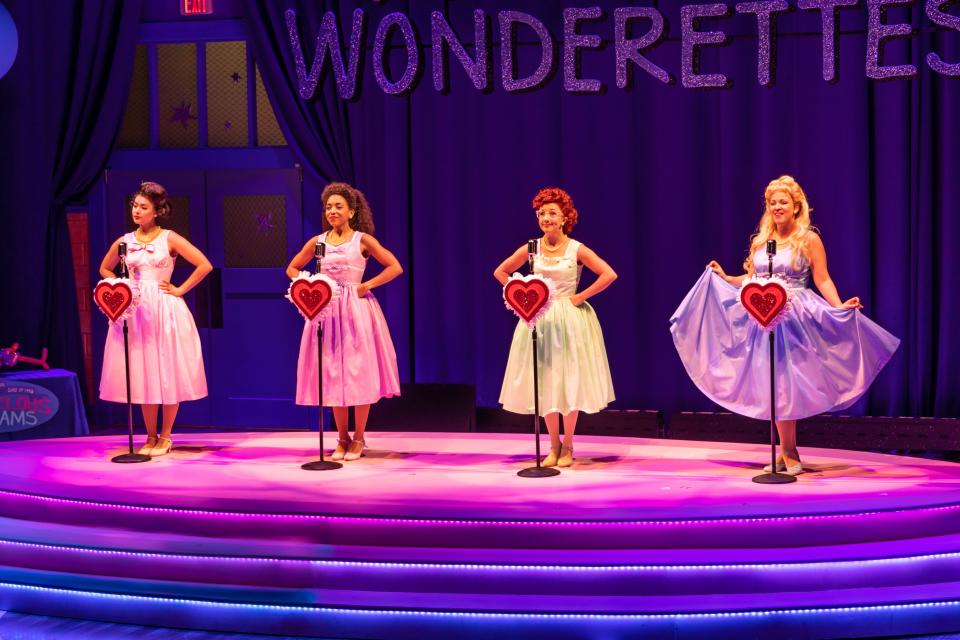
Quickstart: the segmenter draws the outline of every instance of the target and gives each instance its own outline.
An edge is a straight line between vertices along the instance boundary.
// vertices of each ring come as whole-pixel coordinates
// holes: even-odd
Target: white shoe
[[[786,468],[784,471],[785,474],[791,476],[796,476],[804,472],[802,465],[799,461],[797,464]]]
[[[776,459],[776,471],[781,472],[785,470],[786,466],[784,462],[782,457],[778,456]],[[773,472],[773,468],[770,464],[763,467],[763,471],[767,473]]]

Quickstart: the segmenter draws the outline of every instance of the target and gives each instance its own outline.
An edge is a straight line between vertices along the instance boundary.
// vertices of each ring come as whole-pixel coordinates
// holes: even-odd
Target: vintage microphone
[[[133,447],[133,414],[131,398],[131,390],[129,356],[129,344],[127,320],[123,320],[124,355],[126,390],[126,394],[128,414],[128,452],[114,457],[110,461],[117,463],[137,463],[149,461],[151,457],[145,454],[135,453]],[[127,246],[125,242],[121,241],[118,246],[118,252],[121,269],[121,278],[128,278],[129,276],[126,262]]]
[[[769,335],[770,381],[770,427],[771,449],[771,472],[758,475],[752,478],[753,482],[764,484],[781,484],[795,482],[798,478],[786,474],[778,473],[776,465],[776,407],[775,384],[775,349],[774,330],[770,329]],[[772,238],[766,241],[766,251],[768,258],[768,271],[767,278],[772,279],[773,275],[773,263],[777,250],[777,241]]]
[[[534,399],[534,412],[533,416],[534,422],[535,446],[536,463],[534,467],[525,468],[517,472],[517,475],[524,477],[548,477],[558,475],[560,470],[541,466],[540,445],[540,427],[539,404],[538,375],[538,337],[536,325],[534,325],[531,334],[532,338]],[[530,274],[534,274],[534,263],[539,247],[539,240],[533,238],[527,242],[528,254],[528,263]]]
[[[324,459],[324,412],[323,401],[322,360],[323,356],[322,349],[322,321],[317,320],[317,362],[318,378],[319,448],[319,460],[306,463],[300,466],[305,470],[332,470],[342,468],[342,464],[338,462]],[[322,260],[325,256],[325,244],[319,236],[315,248],[315,256],[316,274],[321,273]]]

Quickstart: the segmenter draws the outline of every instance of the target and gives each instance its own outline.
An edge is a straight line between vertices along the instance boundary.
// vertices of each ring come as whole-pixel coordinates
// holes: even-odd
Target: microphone
[[[325,255],[325,250],[326,246],[324,242],[318,238],[317,244],[316,242],[315,247],[315,254],[316,272],[317,274],[321,273],[322,268],[321,264],[322,260]]]
[[[121,277],[127,277],[127,268],[125,260],[127,252],[127,244],[121,241],[118,245],[118,255],[120,260],[121,268]]]
[[[527,244],[528,258],[528,264],[532,274],[534,267],[534,258],[538,251],[539,240],[535,239],[530,239]]]
[[[776,240],[771,238],[767,240],[766,245],[766,250],[768,257],[768,268],[769,270],[767,276],[768,278],[772,278],[773,274],[773,259],[776,254],[777,250],[777,244]]]

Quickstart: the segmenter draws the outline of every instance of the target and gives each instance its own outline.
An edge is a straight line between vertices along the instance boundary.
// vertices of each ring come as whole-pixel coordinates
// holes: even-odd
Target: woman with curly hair
[[[338,443],[331,460],[355,460],[363,456],[365,428],[371,405],[381,398],[399,395],[400,387],[395,351],[383,313],[371,290],[399,276],[403,270],[396,257],[374,238],[372,215],[364,193],[345,183],[331,183],[322,191],[321,200],[324,208],[323,233],[310,239],[287,267],[287,275],[294,279],[314,257],[315,246],[319,241],[327,245],[321,271],[340,285],[339,294],[331,304],[331,312],[322,319],[323,351],[323,406],[332,406],[338,433]],[[317,337],[315,327],[305,322],[298,359],[296,404],[318,406]],[[368,256],[373,256],[384,268],[377,276],[364,281],[363,276]],[[352,440],[348,429],[349,407],[354,407],[355,431]]]
[[[139,304],[127,322],[129,339],[130,398],[132,403],[140,404],[148,436],[139,453],[152,456],[165,455],[172,446],[172,429],[181,401],[203,398],[207,393],[200,339],[193,317],[182,298],[212,270],[211,264],[201,251],[180,235],[159,225],[173,214],[167,191],[156,182],[143,182],[131,199],[131,217],[138,228],[115,240],[98,269],[103,278],[115,277],[113,270],[119,262],[118,247],[121,242],[126,244],[129,277],[139,285]],[[127,402],[122,323],[113,323],[107,334],[99,396],[111,402]],[[196,268],[179,287],[169,282],[178,255]],[[157,425],[160,406],[163,406],[161,431],[158,436]]]
[[[543,466],[571,466],[574,460],[573,439],[579,412],[597,413],[615,398],[601,329],[594,309],[585,301],[609,286],[618,277],[613,269],[593,251],[568,235],[578,221],[578,213],[569,194],[558,188],[546,188],[537,193],[532,203],[542,235],[534,261],[534,273],[552,279],[556,286],[556,301],[537,322],[540,406],[551,440],[550,452],[542,462]],[[506,410],[522,414],[534,413],[531,333],[524,322],[518,322],[511,345],[500,400]],[[513,272],[527,262],[527,246],[523,245],[497,267],[493,276],[504,286]],[[577,289],[584,264],[598,276],[589,287],[578,293]],[[560,419],[562,415],[564,438],[560,440]]]
[[[811,225],[810,208],[805,194],[794,178],[784,175],[768,183],[764,193],[764,210],[743,265],[746,273],[736,276],[727,275],[717,261],[712,260],[670,320],[675,346],[692,381],[714,402],[736,413],[759,419],[770,418],[768,333],[748,318],[746,310],[738,302],[738,289],[753,274],[768,275],[769,261],[765,247],[770,238],[778,244],[772,270],[792,293],[787,313],[775,330],[777,427],[781,453],[776,464],[778,470],[794,476],[803,472],[796,441],[796,420],[818,414],[847,408],[860,398],[898,347],[900,341],[861,313],[861,300],[856,296],[843,301],[828,271],[825,247],[817,230]],[[811,277],[821,295],[816,295],[807,285]]]

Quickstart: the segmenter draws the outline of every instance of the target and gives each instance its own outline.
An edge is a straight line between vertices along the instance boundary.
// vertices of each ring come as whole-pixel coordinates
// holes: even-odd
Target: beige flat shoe
[[[353,461],[362,457],[365,446],[365,441],[361,439],[354,439],[347,448],[343,459],[346,461]]]
[[[155,457],[165,455],[172,449],[172,438],[160,437],[159,436],[157,445],[150,450],[148,454],[152,457]]]
[[[137,453],[145,455],[149,455],[152,449],[157,446],[158,442],[158,437],[148,437],[148,438],[143,446],[141,446]]]
[[[332,460],[336,461],[343,460],[348,449],[351,445],[352,441],[349,439],[344,440],[339,438],[337,445],[330,458]]]
[[[553,467],[557,466],[559,453],[557,449],[551,448],[549,454],[542,459],[541,464],[542,467]]]
[[[564,445],[561,450],[561,454],[558,460],[557,465],[560,467],[569,467],[573,465],[574,459],[573,447],[568,447]]]

